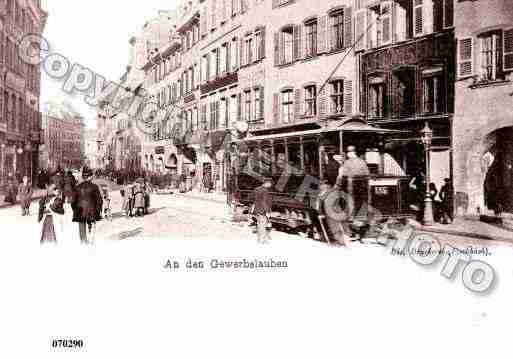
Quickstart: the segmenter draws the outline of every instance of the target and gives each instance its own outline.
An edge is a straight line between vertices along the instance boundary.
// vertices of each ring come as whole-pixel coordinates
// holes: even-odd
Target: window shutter
[[[503,62],[503,67],[504,71],[513,71],[513,28],[508,29],[504,30],[503,35],[503,57],[504,55]]]
[[[200,32],[202,36],[206,35],[207,31],[207,26],[206,15],[207,17],[206,11],[206,7],[203,7],[201,11],[200,20]]]
[[[443,17],[444,21],[444,25],[446,28],[451,27],[453,26],[454,22],[454,0],[443,0],[444,4],[443,5],[444,12]]]
[[[231,0],[232,2],[233,7],[232,10],[232,15],[235,15],[240,13],[239,7],[240,3],[239,5],[239,0]]]
[[[264,114],[265,107],[264,104],[264,87],[260,87],[258,90],[260,93],[260,101],[259,116],[260,116],[257,120],[266,118],[265,117]]]
[[[355,51],[360,51],[366,49],[367,39],[367,9],[361,9],[356,12],[355,17],[355,23],[356,21],[355,28]]]
[[[241,67],[246,65],[245,52],[245,42],[244,44],[245,39],[243,37],[239,42],[239,63]]]
[[[327,34],[328,18],[326,15],[318,18],[317,49],[318,54],[326,53],[327,49]]]
[[[295,89],[294,94],[294,115],[295,119],[299,119],[302,115],[301,110],[302,106],[301,101],[301,89]]]
[[[260,45],[260,56],[259,60],[264,59],[266,55],[265,56],[266,44],[266,32],[265,27],[262,27],[261,30],[261,41],[259,47]]]
[[[239,94],[237,94],[237,121],[241,121],[242,119],[242,96],[239,92]]]
[[[344,111],[346,115],[347,116],[352,115],[353,111],[353,90],[352,85],[353,87],[353,81],[351,80],[345,80],[344,83]]]
[[[215,29],[217,26],[217,1],[219,0],[210,0],[212,1],[211,12],[211,20],[210,27],[211,29]]]
[[[218,129],[220,124],[219,125],[220,115],[220,103],[221,102],[217,101],[213,104],[215,104],[215,129]]]
[[[414,0],[414,35],[418,36],[423,34],[424,25],[423,8],[423,0]]]
[[[328,107],[327,96],[327,88],[328,84],[327,84],[319,91],[318,96],[318,107],[319,117],[323,117],[327,115],[328,110],[327,105]]]
[[[241,14],[246,12],[248,9],[248,0],[240,0],[241,2],[240,9],[241,7]]]
[[[280,105],[279,100],[280,102],[280,95],[279,93],[275,93],[274,95],[273,93],[273,122],[274,124],[278,124],[280,120],[280,113],[279,109]]]
[[[467,38],[463,38],[458,41],[458,77],[462,78],[465,77],[472,76],[474,72],[473,65],[473,38],[469,37]]]
[[[382,37],[382,45],[386,45],[392,43],[392,9],[393,3],[390,1],[386,1],[381,3],[381,15]]]
[[[293,60],[297,60],[301,58],[300,56],[301,52],[300,50],[301,46],[301,25],[295,25],[293,29],[293,37],[294,41],[293,46]]]
[[[220,22],[222,23],[226,22],[227,18],[227,2],[232,1],[230,0],[221,0],[222,4],[221,2],[220,17]]]
[[[344,47],[351,47],[353,44],[353,32],[352,13],[352,9],[351,7],[347,7],[344,12]]]
[[[280,65],[280,45],[279,47],[280,39],[280,33],[278,32],[277,31],[274,35],[274,65],[276,66]]]
[[[281,0],[272,0],[272,8],[274,9],[278,7],[279,7],[280,1]]]
[[[327,47],[327,51],[331,51],[335,49],[335,41],[334,24],[335,18],[332,16],[328,16],[327,21]]]

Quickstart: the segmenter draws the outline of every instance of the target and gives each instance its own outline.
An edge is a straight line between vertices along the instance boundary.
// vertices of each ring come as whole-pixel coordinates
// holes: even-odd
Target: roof
[[[319,129],[300,131],[280,133],[280,134],[265,135],[249,137],[242,140],[234,141],[235,142],[257,141],[275,139],[293,137],[300,137],[317,136],[323,133],[336,132],[340,131],[345,132],[373,133],[376,134],[393,134],[402,133],[407,131],[394,130],[375,127],[368,124],[362,120],[350,119],[348,120],[340,120],[329,122],[327,126]]]

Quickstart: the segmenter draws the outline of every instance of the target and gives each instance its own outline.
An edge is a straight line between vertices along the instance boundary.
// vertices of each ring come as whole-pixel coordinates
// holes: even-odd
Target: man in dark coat
[[[332,188],[328,181],[324,180],[320,182],[320,191],[317,200],[318,223],[325,241],[329,243],[333,240],[342,245],[348,246],[349,240],[345,233],[341,222],[345,219],[346,215],[340,206],[339,202],[339,198],[337,190]]]
[[[444,178],[444,184],[441,189],[439,195],[442,201],[441,210],[441,220],[443,224],[453,223],[453,203],[454,199],[453,194],[454,192],[452,182],[450,178]]]
[[[91,169],[84,167],[82,173],[83,182],[76,187],[76,196],[73,205],[73,222],[79,223],[79,228],[80,238],[82,242],[90,242],[94,241],[96,229],[96,222],[102,219],[101,215],[103,203],[101,192],[99,187],[91,181],[93,174]]]
[[[258,242],[265,244],[270,240],[270,236],[268,230],[270,226],[269,218],[271,213],[272,205],[272,197],[269,190],[272,186],[272,182],[270,178],[266,178],[261,186],[255,189],[255,201],[254,205],[253,214],[257,219],[257,230]]]

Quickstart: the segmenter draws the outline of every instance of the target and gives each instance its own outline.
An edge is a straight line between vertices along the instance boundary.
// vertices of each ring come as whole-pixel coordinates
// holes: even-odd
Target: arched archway
[[[513,213],[513,126],[509,126],[496,129],[489,133],[469,151],[466,168],[466,176],[468,183],[468,191],[469,210],[475,210],[480,213],[498,214],[503,211]]]

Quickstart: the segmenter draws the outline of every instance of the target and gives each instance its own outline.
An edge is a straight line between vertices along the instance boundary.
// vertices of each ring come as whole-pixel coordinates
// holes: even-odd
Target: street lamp
[[[434,224],[433,203],[430,193],[429,186],[431,182],[430,175],[430,155],[433,133],[427,122],[421,132],[421,139],[425,149],[426,176],[425,181],[426,179],[426,190],[424,203],[423,224],[425,226],[430,226]]]

